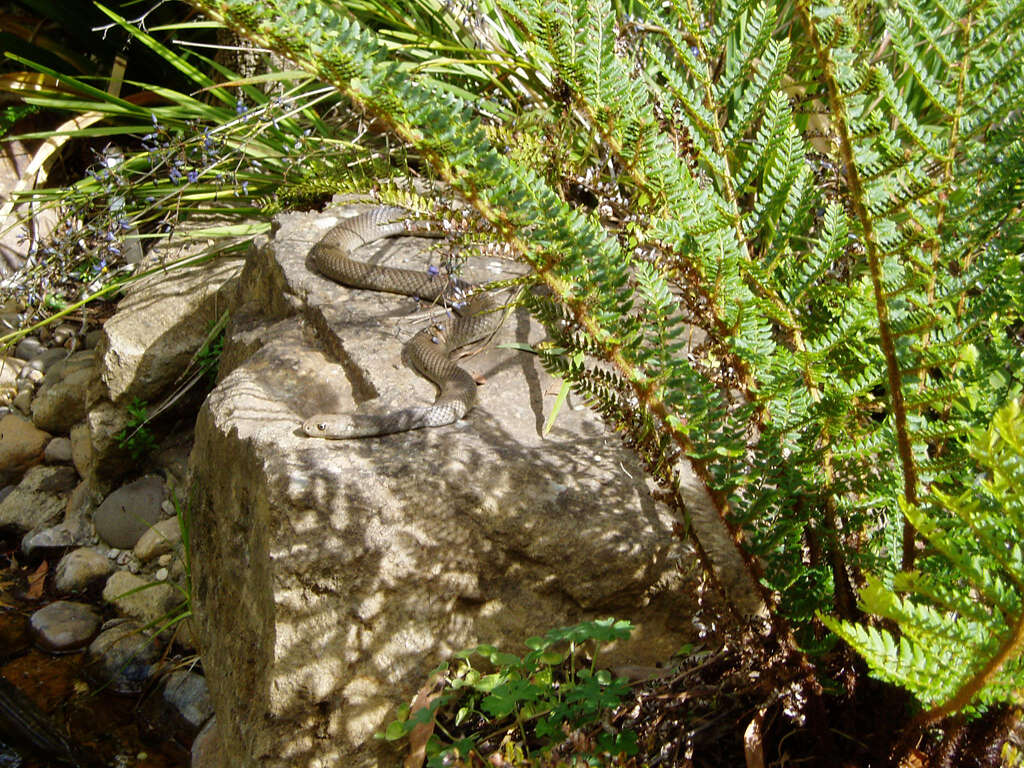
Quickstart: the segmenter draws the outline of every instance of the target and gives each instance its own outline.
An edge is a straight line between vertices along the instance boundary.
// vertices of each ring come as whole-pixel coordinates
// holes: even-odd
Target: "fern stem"
[[[978,693],[992,681],[1005,663],[1019,656],[1024,647],[1024,611],[1018,616],[1010,633],[1000,648],[981,669],[962,685],[950,699],[918,715],[911,724],[921,729],[967,707]]]
[[[950,117],[951,126],[947,152],[943,164],[943,181],[937,194],[936,209],[936,221],[933,235],[928,239],[926,246],[931,253],[931,270],[927,289],[928,305],[934,305],[937,277],[941,269],[942,241],[948,204],[948,190],[952,188],[960,134],[960,125],[963,114],[966,95],[965,83],[971,60],[970,53],[970,34],[973,18],[972,12],[968,11],[967,17],[960,25],[964,43],[963,48],[965,52],[960,60],[957,81],[956,105]],[[908,553],[905,541],[903,567],[906,571],[913,567],[915,551],[912,547]],[[926,369],[921,371],[918,389],[922,392],[928,388],[929,376]],[[934,457],[938,458],[945,453],[946,441],[941,439],[934,447]],[[967,295],[961,294],[957,306],[956,314],[958,319],[963,315]],[[929,346],[932,335],[930,328],[923,335],[921,345],[922,351]],[[942,418],[948,420],[952,410],[952,402],[946,402],[942,410]],[[959,365],[954,362],[949,373],[951,379]]]
[[[916,505],[918,498],[918,473],[912,447],[899,367],[883,282],[882,257],[873,229],[873,220],[865,201],[865,193],[854,152],[849,123],[830,51],[822,42],[806,2],[797,2],[795,6],[800,15],[812,46],[823,69],[822,78],[827,90],[833,125],[839,138],[840,152],[846,173],[852,207],[861,225],[874,297],[879,329],[879,344],[886,363],[889,396],[902,470],[904,495],[908,503]],[[917,532],[909,521],[905,519],[902,538],[902,568],[906,570],[913,566]]]

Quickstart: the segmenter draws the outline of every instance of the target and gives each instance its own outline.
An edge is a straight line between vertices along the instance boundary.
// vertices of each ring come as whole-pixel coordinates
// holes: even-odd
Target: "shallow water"
[[[30,614],[58,597],[45,588],[39,600],[28,600],[28,577],[38,566],[28,569],[17,564],[9,541],[0,551],[0,674],[29,698],[70,741],[98,756],[100,765],[116,768],[181,768],[190,764],[188,745],[176,743],[164,733],[153,733],[139,711],[146,694],[126,696],[95,688],[84,677],[85,652],[53,656],[33,648],[27,627]],[[20,752],[11,745],[16,741],[24,742],[24,735],[0,733],[0,768],[50,768],[65,764],[28,747],[19,746]],[[49,573],[54,573],[55,561],[49,563]]]

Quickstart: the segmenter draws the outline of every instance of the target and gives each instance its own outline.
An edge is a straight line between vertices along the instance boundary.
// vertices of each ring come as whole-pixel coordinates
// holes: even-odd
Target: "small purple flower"
[[[172,167],[169,172],[169,177],[172,182],[176,184],[180,182],[183,177],[182,173],[176,167]]]
[[[248,110],[248,108],[240,99],[236,104],[236,114],[241,115],[245,114]]]
[[[157,117],[154,111],[151,115],[152,123],[154,127],[159,127],[159,125]]]
[[[189,183],[197,183],[199,176],[197,170],[189,170],[187,177]]]
[[[248,194],[248,190],[249,182],[247,181],[243,181],[241,187],[242,185],[242,190],[243,194]]]
[[[439,275],[439,268],[435,265],[429,265],[427,269],[428,274],[432,277],[435,277]]]

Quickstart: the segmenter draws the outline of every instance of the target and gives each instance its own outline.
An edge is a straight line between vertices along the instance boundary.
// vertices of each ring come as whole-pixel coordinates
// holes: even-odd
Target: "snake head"
[[[329,433],[329,416],[325,414],[317,414],[303,422],[301,428],[303,432],[308,436],[315,437],[326,437]]]

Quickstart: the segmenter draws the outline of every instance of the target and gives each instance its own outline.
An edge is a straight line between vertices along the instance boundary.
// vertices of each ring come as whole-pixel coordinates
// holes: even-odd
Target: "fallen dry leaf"
[[[749,724],[744,732],[744,749],[746,768],[765,768],[765,763],[762,728],[764,715],[764,710],[759,710]]]
[[[427,743],[434,730],[435,721],[433,717],[429,722],[415,725],[409,734],[410,750],[403,764],[404,768],[421,768],[425,760],[425,752]],[[409,718],[414,717],[418,711],[427,707],[441,693],[437,688],[437,672],[427,680],[418,692],[412,703]]]
[[[45,580],[48,570],[48,562],[44,560],[28,578],[28,588],[25,595],[26,599],[32,601],[42,599]]]

